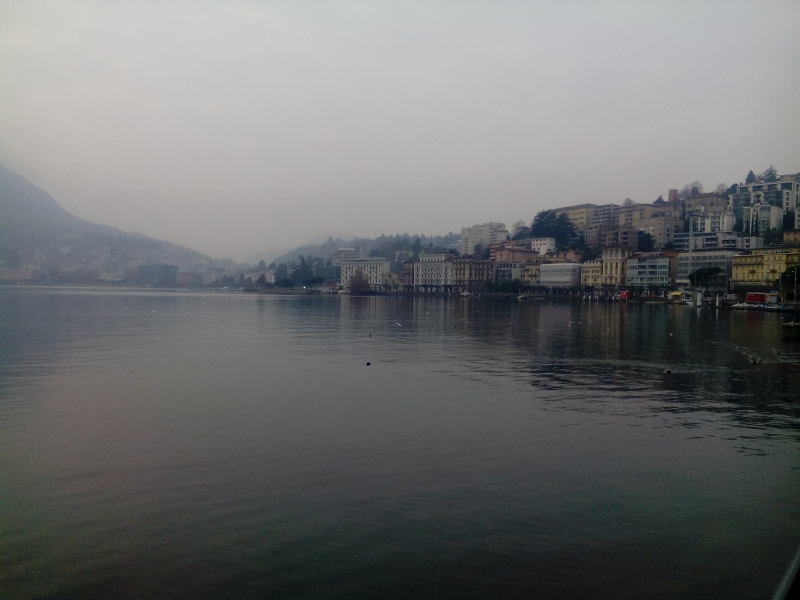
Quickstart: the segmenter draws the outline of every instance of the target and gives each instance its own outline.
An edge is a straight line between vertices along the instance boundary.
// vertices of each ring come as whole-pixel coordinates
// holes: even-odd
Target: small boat
[[[753,305],[752,305],[748,303],[736,303],[731,306],[732,309],[737,309],[737,310],[753,308]]]
[[[467,291],[464,291],[460,293],[461,298],[462,297],[468,297],[472,295],[471,293]]]

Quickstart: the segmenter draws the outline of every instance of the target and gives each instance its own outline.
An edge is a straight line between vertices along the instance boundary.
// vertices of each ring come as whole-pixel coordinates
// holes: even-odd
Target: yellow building
[[[603,263],[600,261],[588,261],[582,264],[581,275],[581,287],[598,288],[602,286],[603,276]]]
[[[732,274],[731,279],[734,287],[739,289],[764,287],[773,289],[778,287],[778,281],[782,273],[788,268],[800,264],[800,247],[776,247],[755,249],[749,254],[733,257]]]
[[[540,281],[540,268],[541,262],[535,263],[528,263],[525,267],[523,274],[523,281],[526,285],[533,286],[538,286]]]
[[[783,230],[783,244],[800,244],[800,229],[796,229],[792,230]]]
[[[582,231],[586,232],[592,224],[596,206],[593,204],[583,204],[555,209],[551,212],[557,217],[562,214],[566,215],[576,229]]]

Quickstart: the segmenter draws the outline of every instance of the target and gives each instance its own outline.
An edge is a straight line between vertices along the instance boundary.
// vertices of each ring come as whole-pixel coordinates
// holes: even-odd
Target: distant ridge
[[[84,267],[90,264],[97,269],[100,261],[121,267],[135,263],[175,264],[182,269],[219,266],[235,266],[234,261],[213,259],[197,251],[137,233],[128,233],[115,228],[90,222],[73,215],[60,206],[47,192],[0,164],[0,258],[7,268],[16,269],[32,265],[42,270],[78,265]]]

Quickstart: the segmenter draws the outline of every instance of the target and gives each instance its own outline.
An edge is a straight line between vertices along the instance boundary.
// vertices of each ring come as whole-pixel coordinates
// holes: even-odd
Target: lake
[[[645,304],[616,304],[464,298],[305,296],[0,286],[0,598],[770,598],[800,542],[800,340],[785,335],[776,314]]]

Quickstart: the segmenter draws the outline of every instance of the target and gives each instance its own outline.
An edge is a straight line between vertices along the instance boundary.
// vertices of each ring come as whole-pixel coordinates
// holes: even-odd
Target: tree
[[[303,256],[299,256],[300,263],[293,272],[291,278],[295,286],[302,286],[306,284],[309,279],[313,278],[313,272],[306,262],[305,258]]]
[[[257,270],[262,271],[262,272],[267,270],[267,266],[264,260],[260,260],[256,267]]]
[[[640,252],[648,252],[654,249],[655,243],[655,238],[650,234],[643,231],[638,231],[638,245],[637,247]]]
[[[726,190],[723,195],[729,196],[733,194],[737,193],[738,186],[734,183],[728,188]]]
[[[635,203],[634,202],[631,198],[627,197],[623,202],[623,206],[631,206]]]
[[[756,177],[753,171],[754,170],[750,170],[747,175],[744,183],[748,185],[756,182]]]
[[[712,278],[723,271],[718,267],[702,267],[689,274],[689,279],[692,285],[696,287],[705,284],[706,289],[708,289],[708,285]]]
[[[276,285],[280,287],[286,288],[290,288],[293,284],[291,279],[287,277],[279,280],[276,280]]]
[[[766,246],[773,246],[782,242],[782,235],[780,231],[776,228],[771,229],[767,229],[763,234],[764,244]]]
[[[669,241],[664,244],[663,249],[665,251],[673,251],[675,248],[673,241]]]
[[[275,262],[273,262],[268,266],[268,270],[270,270],[275,271],[277,268],[277,266]]]
[[[719,195],[726,195],[727,189],[728,191],[728,186],[724,183],[720,183],[715,189],[715,193]]]
[[[277,282],[288,278],[288,269],[286,263],[282,263],[276,268],[274,276],[277,285]]]
[[[661,195],[652,203],[655,205],[661,205],[666,204],[666,201],[664,200],[662,195]]]
[[[535,217],[531,226],[531,232],[534,237],[550,237],[555,238],[557,248],[562,249],[568,247],[577,238],[574,226],[565,213],[556,216],[555,211],[541,211]]]
[[[800,293],[800,266],[795,265],[786,269],[780,276],[780,287],[784,290],[792,290],[791,298],[796,301],[799,291]]]
[[[776,169],[772,165],[762,173],[761,177],[764,182],[771,183],[775,182],[778,178],[778,174]]]
[[[317,288],[315,287],[324,282],[325,278],[323,277],[313,277],[306,281],[306,285],[310,286],[312,289],[316,289]]]
[[[413,258],[416,260],[419,256],[422,249],[422,245],[421,241],[419,237],[417,237],[411,246],[411,250],[413,254]]]
[[[689,197],[695,195],[703,193],[703,184],[698,181],[693,181],[692,183],[684,186],[678,193],[678,198],[684,199]]]
[[[371,292],[372,289],[368,279],[360,269],[355,271],[350,281],[350,294],[365,294]]]

